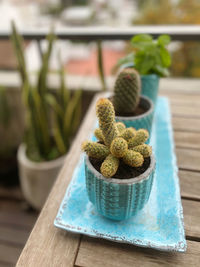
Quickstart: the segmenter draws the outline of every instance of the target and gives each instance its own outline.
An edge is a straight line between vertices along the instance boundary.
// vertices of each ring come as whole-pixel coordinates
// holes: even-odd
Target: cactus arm
[[[136,133],[136,130],[132,127],[128,128],[127,128],[123,130],[120,134],[120,138],[121,137],[128,141],[130,139],[134,137]]]
[[[118,158],[120,158],[124,156],[128,149],[128,144],[126,140],[125,141],[122,137],[118,137],[114,139],[111,144],[110,150],[112,154],[113,155]]]
[[[127,128],[126,127],[124,124],[125,123],[120,122],[117,122],[116,125],[119,132],[120,133]]]
[[[132,167],[139,167],[143,165],[144,159],[142,155],[138,152],[131,150],[127,150],[127,151],[123,158],[124,163]]]
[[[128,145],[129,149],[131,149],[136,146],[140,145],[144,143],[148,140],[149,136],[149,135],[148,131],[144,129],[141,129],[137,131],[135,135],[135,136],[130,139],[129,138]]]
[[[104,139],[102,131],[99,129],[95,129],[94,134],[95,136],[99,141],[104,143]]]
[[[119,159],[114,156],[111,154],[109,154],[106,158],[102,164],[100,169],[103,176],[107,178],[109,178],[113,176],[114,176],[118,169],[119,165]]]
[[[141,144],[143,145],[139,145],[133,148],[132,150],[138,152],[143,155],[144,158],[150,157],[152,153],[152,149],[151,146],[150,146],[146,144]]]
[[[115,115],[114,108],[112,104],[108,99],[104,98],[100,99],[99,99],[96,106],[96,110],[97,116],[99,120],[99,126],[103,134],[105,142],[106,145],[109,146],[114,138],[118,136],[119,133],[117,127],[115,123]]]
[[[108,147],[105,146],[105,145],[90,141],[86,141],[82,143],[82,150],[86,152],[88,156],[94,158],[102,160],[104,160],[109,154],[110,153]]]

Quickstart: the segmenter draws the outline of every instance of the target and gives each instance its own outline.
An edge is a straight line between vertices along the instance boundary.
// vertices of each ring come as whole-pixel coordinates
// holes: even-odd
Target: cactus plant
[[[137,107],[139,103],[140,98],[141,84],[140,77],[137,71],[132,68],[129,68],[122,70],[119,74],[116,80],[114,88],[114,93],[113,102],[115,109],[116,113],[121,115],[122,114],[130,114],[134,112]]]
[[[60,76],[60,86],[56,93],[50,91],[47,84],[47,78],[49,67],[49,61],[55,36],[51,33],[47,38],[48,42],[48,47],[46,51],[42,56],[42,64],[38,74],[36,86],[33,86],[29,79],[29,74],[28,76],[23,50],[23,39],[18,33],[14,23],[12,23],[12,33],[11,38],[17,58],[19,71],[22,82],[22,92],[24,103],[26,110],[26,132],[25,137],[26,151],[28,158],[36,162],[52,160],[66,153],[69,148],[71,140],[79,124],[80,118],[81,91],[79,90],[71,96],[69,89],[66,88],[64,78],[64,70],[62,65],[60,62],[59,78]]]
[[[138,167],[142,166],[145,158],[151,156],[152,151],[150,146],[143,143],[148,139],[148,131],[141,129],[137,131],[133,128],[125,128],[124,123],[115,123],[115,113],[113,104],[107,99],[102,98],[97,102],[96,106],[96,110],[97,116],[99,120],[99,127],[101,128],[95,130],[95,136],[99,139],[101,143],[88,141],[83,142],[82,146],[82,150],[86,152],[89,157],[101,160],[101,165],[100,170],[103,176],[109,178],[114,176],[118,170],[121,161],[128,165],[132,167]]]

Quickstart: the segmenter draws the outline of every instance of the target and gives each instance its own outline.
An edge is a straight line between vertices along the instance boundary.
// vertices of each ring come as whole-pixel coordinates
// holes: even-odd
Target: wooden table
[[[161,94],[169,97],[171,103],[176,149],[178,160],[181,189],[182,202],[184,211],[184,219],[188,248],[186,253],[177,253],[161,252],[151,249],[137,247],[132,245],[120,244],[100,239],[96,239],[85,236],[74,234],[58,229],[53,226],[53,222],[64,194],[69,183],[75,166],[79,159],[80,153],[80,147],[83,140],[87,139],[95,120],[95,105],[98,95],[93,101],[78,134],[68,155],[64,166],[43,209],[26,245],[18,261],[17,266],[33,267],[58,266],[84,266],[99,267],[147,266],[200,266],[200,162],[200,87],[191,93],[190,88],[162,91]]]

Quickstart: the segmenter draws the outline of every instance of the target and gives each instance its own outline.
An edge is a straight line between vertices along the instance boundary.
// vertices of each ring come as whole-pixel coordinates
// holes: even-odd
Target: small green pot
[[[124,179],[106,178],[93,167],[89,160],[88,156],[86,156],[85,161],[86,186],[89,199],[94,205],[98,212],[102,215],[110,219],[117,220],[124,220],[129,218],[138,213],[138,211],[142,209],[147,202],[149,198],[152,187],[154,176],[155,164],[155,160],[153,154],[150,160],[150,164],[148,169],[142,174],[136,178]]]
[[[152,123],[153,123],[154,111],[154,107],[153,103],[150,99],[145,96],[141,96],[139,106],[142,107],[147,110],[145,113],[137,116],[128,117],[122,116],[116,116],[115,118],[117,122],[123,122],[126,126],[127,127],[132,127],[136,128],[136,130],[143,128],[143,129],[147,129],[149,133],[151,133]]]
[[[159,84],[160,77],[158,75],[154,74],[149,74],[151,75],[141,75],[141,80],[142,84],[141,93],[143,96],[148,96],[146,97],[150,98],[153,102],[155,106],[158,94]]]

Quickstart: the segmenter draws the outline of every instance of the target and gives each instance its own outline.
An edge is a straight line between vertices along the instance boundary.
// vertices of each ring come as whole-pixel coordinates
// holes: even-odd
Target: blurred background
[[[33,162],[41,164],[46,161],[57,160],[67,153],[91,100],[95,93],[112,87],[114,75],[116,74],[118,61],[132,51],[130,42],[122,40],[96,42],[96,41],[71,40],[64,38],[51,40],[51,36],[46,39],[36,38],[44,32],[49,33],[53,31],[64,32],[69,28],[71,32],[78,27],[93,28],[109,27],[115,29],[123,29],[143,25],[200,25],[200,0],[120,0],[116,1],[106,0],[14,0],[0,0],[0,14],[1,18],[0,29],[0,266],[13,266],[17,259],[25,243],[49,191],[43,195],[34,184],[27,192],[26,181],[19,183],[19,169],[17,161],[17,152],[20,144],[25,142],[27,158]],[[187,41],[186,37],[184,41],[172,41],[168,47],[172,58],[172,63],[170,67],[170,77],[184,79],[188,78],[195,79],[200,77],[200,41]],[[23,40],[20,33],[26,33],[30,37]],[[49,190],[57,174],[57,169],[51,183],[47,186]],[[41,196],[41,203],[35,203],[35,199]],[[38,95],[33,93],[34,88],[38,88]],[[15,29],[10,25],[13,20],[15,24]],[[47,97],[42,94],[43,88]],[[63,161],[57,165],[59,169]],[[34,33],[33,39],[30,34]],[[65,125],[64,130],[61,125]]]

